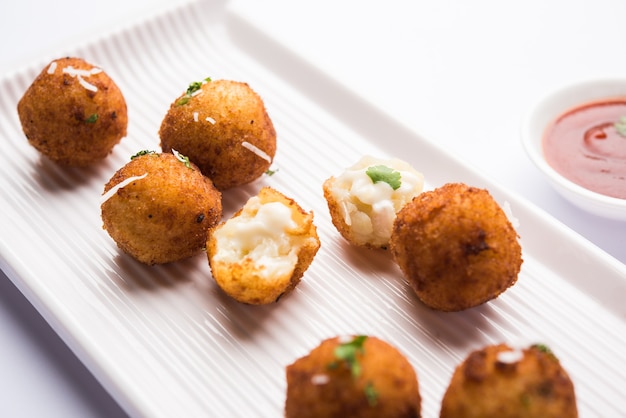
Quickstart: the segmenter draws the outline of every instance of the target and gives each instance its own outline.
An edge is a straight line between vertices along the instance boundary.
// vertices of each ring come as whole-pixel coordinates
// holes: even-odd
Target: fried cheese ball
[[[293,290],[299,283],[301,278],[312,262],[320,246],[320,241],[313,220],[313,213],[304,211],[296,202],[270,187],[263,187],[257,195],[250,198],[244,207],[227,220],[211,230],[206,245],[208,258],[213,277],[220,288],[227,294],[241,303],[257,305],[276,302],[281,296]]]
[[[325,340],[307,355],[297,360],[286,368],[287,390],[285,409],[285,418],[331,418],[358,417],[415,418],[421,416],[421,400],[416,372],[408,360],[397,349],[386,342],[375,337],[362,335],[345,338],[337,337]]]
[[[324,182],[323,187],[324,196],[327,202],[332,222],[342,236],[349,242],[357,246],[387,249],[396,213],[423,190],[423,175],[415,170],[407,163],[398,159],[380,159],[365,155],[355,164],[336,177],[331,177]]]
[[[266,172],[270,167],[276,151],[276,132],[261,97],[245,83],[227,80],[213,80],[208,79],[202,82],[191,83],[186,93],[173,102],[162,122],[159,132],[163,151],[168,152],[174,149],[189,157],[214,184],[220,191],[252,182]]]
[[[49,159],[62,165],[73,166],[87,166],[103,159],[109,155],[115,145],[126,135],[128,119],[126,102],[119,88],[103,70],[79,58],[62,58],[51,62],[36,78],[26,91],[18,103],[17,110],[23,131],[29,143]]]
[[[432,191],[424,192],[415,198],[397,214],[390,241],[393,257],[420,300],[426,305],[434,309],[444,311],[458,311],[477,306],[495,298],[515,283],[522,264],[521,247],[518,241],[518,235],[506,214],[493,198],[488,191],[458,183],[450,183]]]
[[[533,345],[524,349],[515,349],[505,344],[492,345],[473,352],[456,368],[443,398],[440,414],[440,418],[470,418],[477,417],[526,418],[536,417],[551,418],[574,418],[578,416],[574,386],[567,373],[553,353],[545,345]]]
[[[103,227],[122,250],[139,261],[148,265],[161,264],[182,260],[199,253],[204,249],[209,229],[220,221],[222,214],[221,193],[213,186],[212,182],[181,154],[142,152],[132,158],[130,162],[117,171],[105,186],[101,208]]]

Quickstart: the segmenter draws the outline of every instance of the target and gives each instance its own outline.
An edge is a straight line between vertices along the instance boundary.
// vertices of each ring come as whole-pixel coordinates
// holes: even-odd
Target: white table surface
[[[626,264],[626,224],[585,214],[558,196],[528,160],[519,141],[519,122],[529,106],[548,90],[579,79],[626,74],[626,55],[624,51],[626,2],[620,0],[499,2],[495,0],[416,2],[394,0],[385,2],[338,1],[292,2],[276,0],[257,2],[249,0],[246,9],[267,31],[360,94],[412,128],[468,161],[471,165],[543,209],[622,262]],[[8,279],[0,275],[0,417],[117,417],[125,414]],[[44,54],[70,47],[82,39],[149,14],[167,2],[110,0],[99,2],[21,0],[0,5],[0,74],[10,74]]]

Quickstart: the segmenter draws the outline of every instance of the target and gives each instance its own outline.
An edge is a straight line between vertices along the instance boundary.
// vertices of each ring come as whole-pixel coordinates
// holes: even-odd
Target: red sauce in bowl
[[[626,199],[626,137],[619,132],[615,125],[622,117],[626,117],[626,97],[586,103],[566,112],[554,120],[545,130],[543,140],[543,150],[546,161],[558,172],[571,181],[589,190],[608,196]]]

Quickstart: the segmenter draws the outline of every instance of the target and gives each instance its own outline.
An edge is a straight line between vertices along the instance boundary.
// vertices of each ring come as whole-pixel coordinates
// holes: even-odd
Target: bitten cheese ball
[[[442,401],[440,418],[474,418],[490,417],[513,418],[574,418],[578,416],[575,391],[573,383],[555,355],[544,345],[532,345],[523,349],[510,347],[504,343],[487,347],[473,352],[456,368]]]
[[[410,363],[399,350],[382,340],[375,337],[361,335],[344,338],[337,337],[325,340],[307,355],[297,360],[286,368],[287,390],[285,409],[285,418],[333,418],[358,417],[415,418],[421,416],[421,400],[416,372]]]
[[[320,242],[313,220],[313,213],[304,211],[296,202],[270,187],[263,187],[257,196],[250,198],[243,208],[226,221],[211,230],[206,245],[209,263],[214,280],[224,292],[239,302],[257,305],[276,302],[281,296],[293,290],[299,283],[301,278],[312,262],[320,246]]]
[[[395,219],[390,242],[393,257],[420,300],[433,309],[445,311],[458,311],[474,307],[495,298],[515,283],[522,264],[521,246],[518,241],[518,235],[506,214],[493,198],[488,191],[459,183],[450,183],[432,191],[424,192],[402,208]]]
[[[327,179],[323,185],[324,196],[328,205],[333,225],[347,241],[355,245],[370,248],[387,248],[396,214],[401,208],[423,190],[423,175],[414,169],[407,163],[398,159],[382,159],[365,156],[338,176]]]
[[[101,69],[79,58],[63,58],[52,61],[36,78],[26,91],[17,106],[18,114],[24,133],[29,143],[49,159],[62,165],[73,166],[88,166],[105,158],[122,138],[126,136],[128,119],[126,103],[121,91],[111,78]]]
[[[101,208],[101,214],[104,228],[123,251],[143,263],[150,265],[167,263],[181,260],[202,252],[206,242],[208,230],[220,221],[222,214],[221,194],[205,176],[181,154],[160,154],[152,152],[141,152],[122,168],[117,171],[105,186]]]
[[[175,100],[171,105],[162,122],[159,132],[162,150],[167,153],[173,149],[189,157],[214,184],[220,191],[249,183],[263,175],[270,167],[276,151],[276,132],[261,97],[245,83],[227,80],[206,80],[202,82],[191,83],[186,93]]]

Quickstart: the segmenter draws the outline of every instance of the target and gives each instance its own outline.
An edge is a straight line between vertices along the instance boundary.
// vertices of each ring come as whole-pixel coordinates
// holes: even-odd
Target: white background
[[[259,2],[239,1],[264,30],[368,100],[422,134],[543,209],[621,261],[626,263],[626,224],[586,214],[556,195],[525,155],[519,141],[520,118],[543,94],[570,81],[605,76],[626,76],[625,26],[626,4],[623,0],[566,1],[560,0],[515,2],[444,0],[435,2],[394,0],[385,2],[343,1],[288,2],[276,0]],[[0,286],[0,416],[21,417],[123,417],[122,411],[3,274]],[[44,54],[63,49],[157,11],[165,2],[135,1],[81,2],[74,0],[47,2],[23,0],[0,5],[0,74],[9,75]]]

